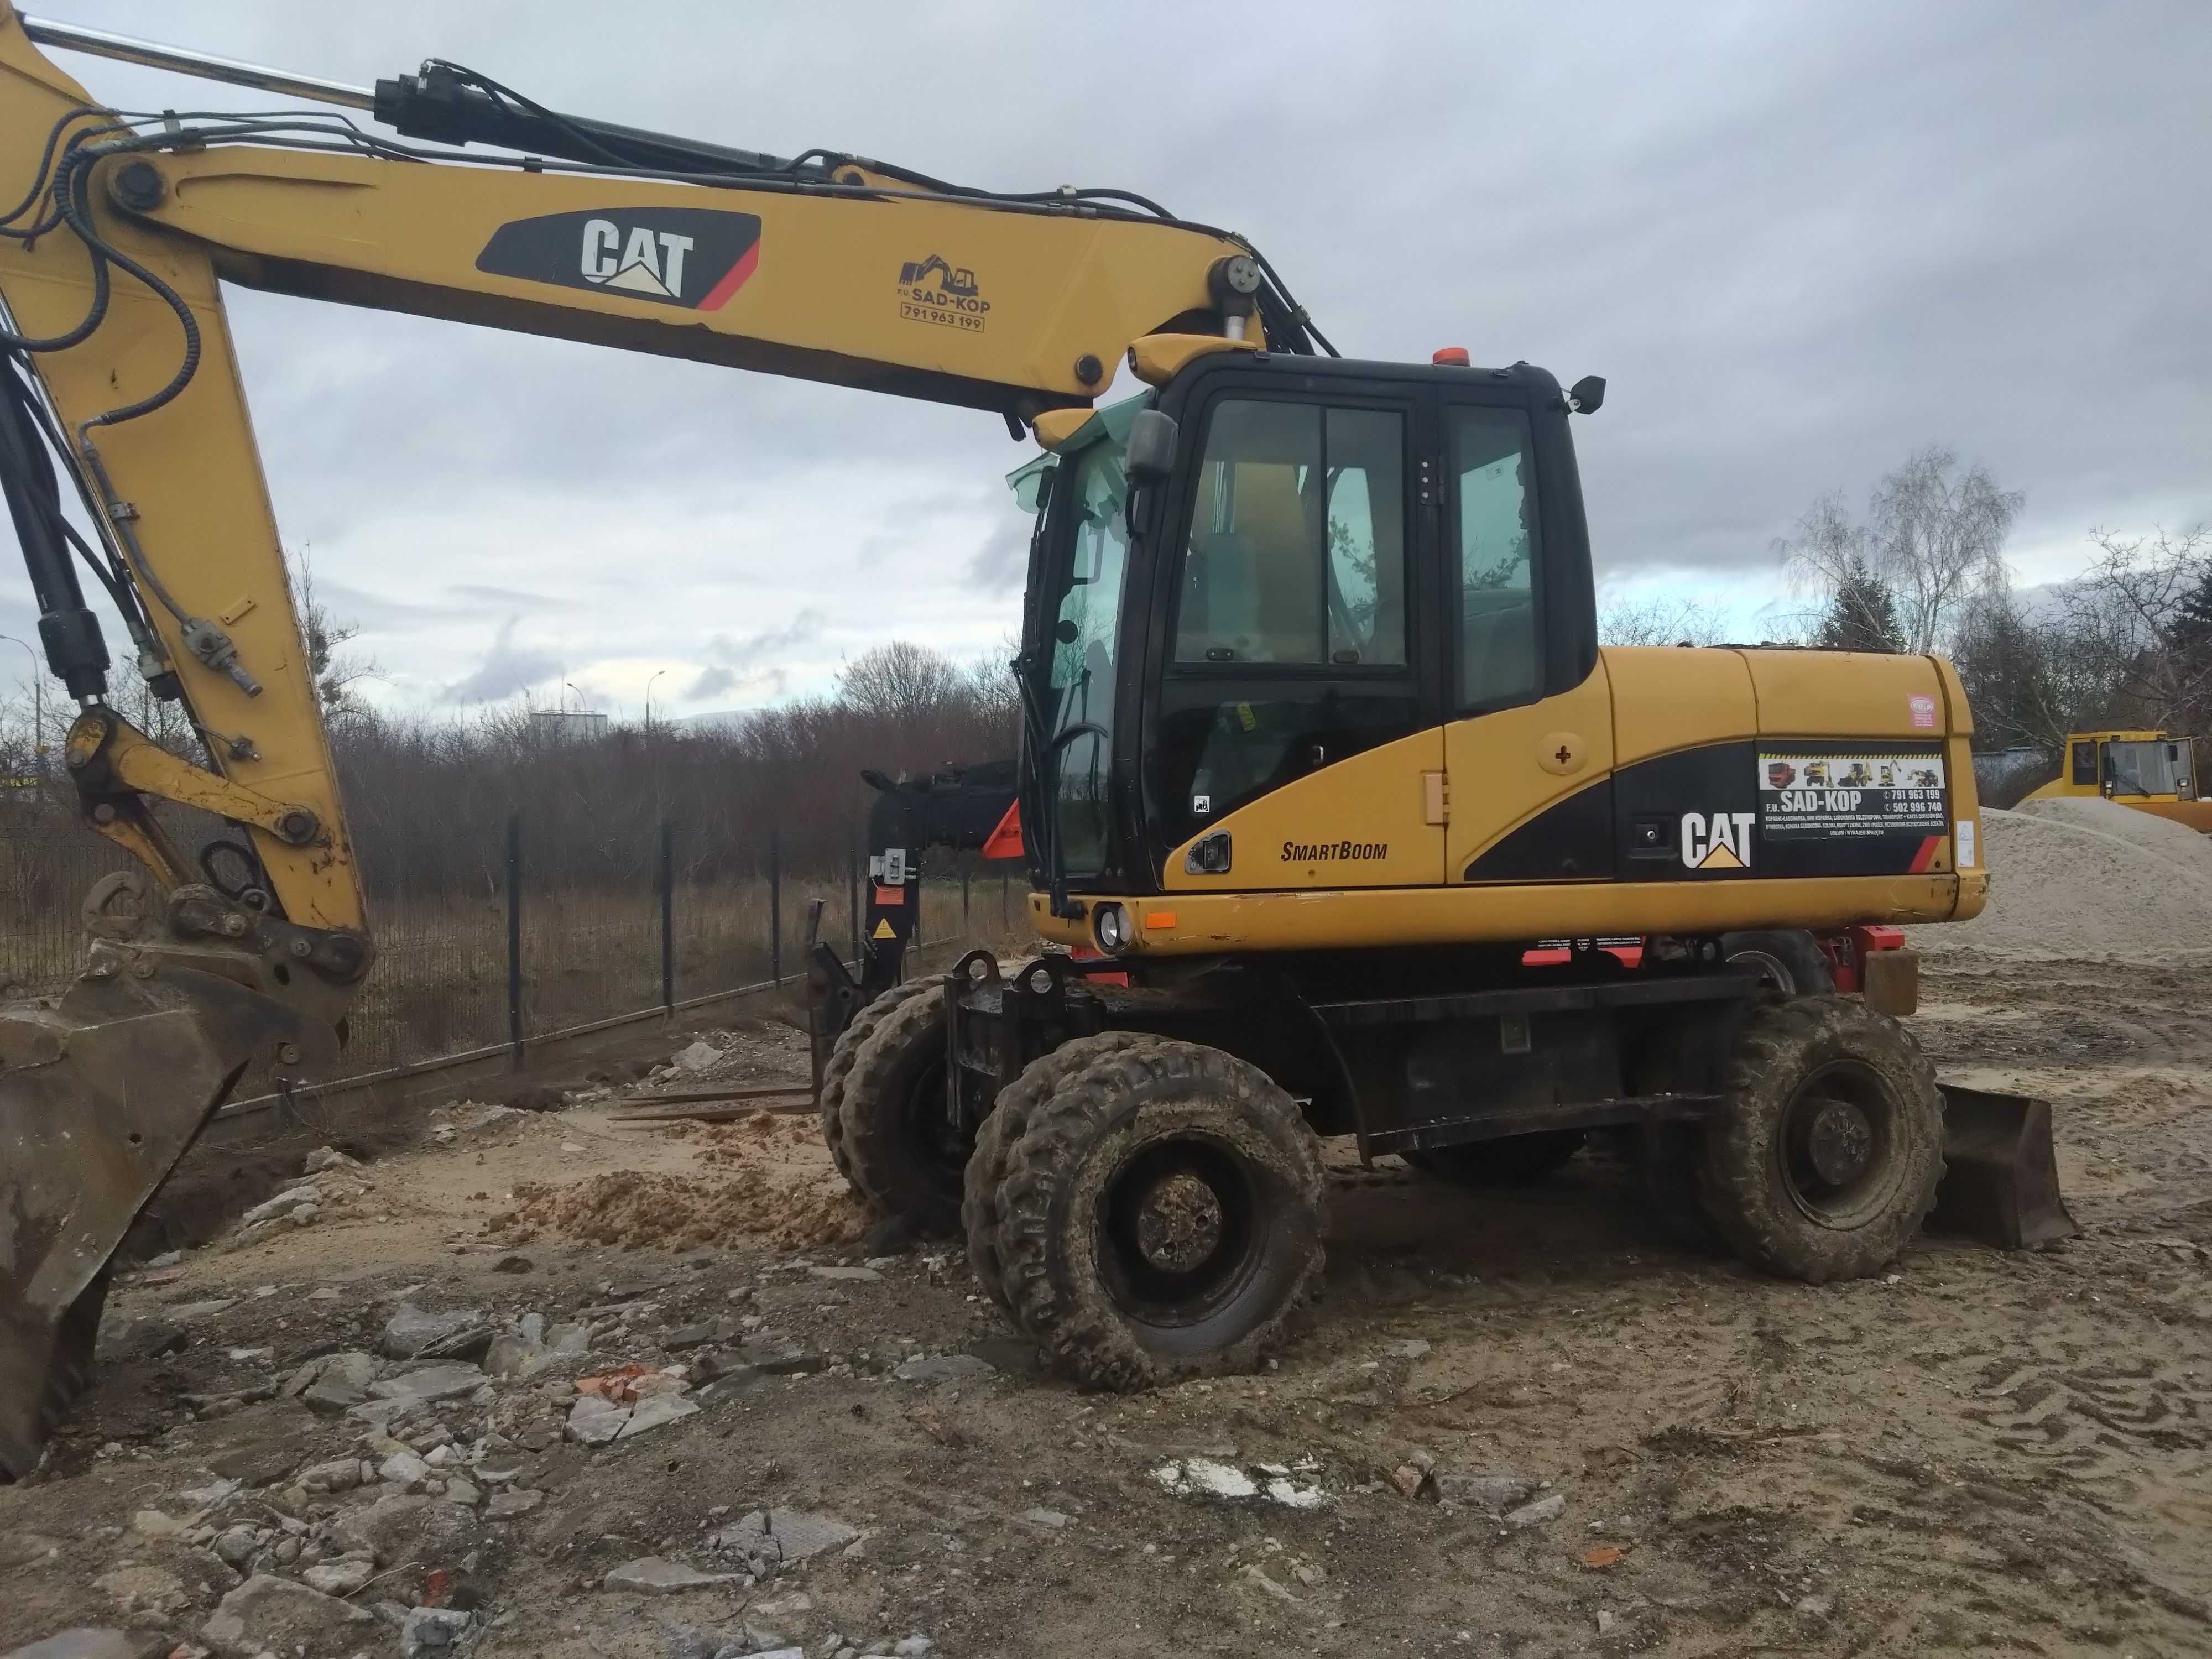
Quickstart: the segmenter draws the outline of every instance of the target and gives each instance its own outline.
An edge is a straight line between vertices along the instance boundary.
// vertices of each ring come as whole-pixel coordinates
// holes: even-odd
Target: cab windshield
[[[2116,795],[2164,796],[2177,793],[2177,779],[2187,775],[2188,768],[2180,743],[2160,739],[2156,741],[2111,741],[2106,746],[2106,780]]]
[[[1026,653],[1036,693],[1030,745],[1035,779],[1048,789],[1055,864],[1067,876],[1095,876],[1103,872],[1108,860],[1117,658],[1127,564],[1125,444],[1130,422],[1146,400],[1139,397],[1103,410],[1050,465],[1055,476],[1039,506],[1054,536],[1039,566],[1040,587],[1030,615],[1041,633]],[[1034,463],[1012,478],[1018,496],[1038,467]]]

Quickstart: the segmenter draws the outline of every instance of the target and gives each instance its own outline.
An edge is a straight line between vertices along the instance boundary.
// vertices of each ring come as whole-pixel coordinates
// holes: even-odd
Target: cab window
[[[1174,659],[1181,666],[1402,667],[1407,660],[1403,418],[1399,412],[1227,398],[1211,410],[1179,593]]]
[[[1535,697],[1540,673],[1535,572],[1539,557],[1533,441],[1527,414],[1515,410],[1461,407],[1451,410],[1449,430],[1457,530],[1459,609],[1457,691],[1462,711],[1510,706]]]
[[[2097,744],[2093,741],[2074,743],[2071,746],[2071,782],[2075,787],[2096,787],[2100,782]]]

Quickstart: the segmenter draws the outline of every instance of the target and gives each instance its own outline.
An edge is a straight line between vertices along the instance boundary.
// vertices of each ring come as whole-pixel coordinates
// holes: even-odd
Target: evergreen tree
[[[1887,584],[1863,560],[1854,557],[1840,574],[1818,627],[1815,642],[1824,649],[1894,653],[1904,650],[1903,633],[1898,619],[1894,598]]]

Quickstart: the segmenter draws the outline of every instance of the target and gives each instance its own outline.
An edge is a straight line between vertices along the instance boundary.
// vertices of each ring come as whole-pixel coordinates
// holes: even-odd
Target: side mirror
[[[1589,375],[1578,380],[1569,390],[1566,395],[1567,406],[1571,411],[1586,414],[1595,413],[1602,406],[1607,383],[1603,376]]]
[[[1131,483],[1140,485],[1164,483],[1172,471],[1179,439],[1178,423],[1173,417],[1156,409],[1138,411],[1132,422],[1126,446],[1126,473]]]

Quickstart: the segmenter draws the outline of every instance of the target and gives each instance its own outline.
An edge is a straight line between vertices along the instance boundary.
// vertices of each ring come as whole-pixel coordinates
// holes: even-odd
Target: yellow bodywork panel
[[[1880,740],[1891,738],[1929,741],[1945,731],[1943,689],[1933,659],[1928,657],[1796,650],[1752,650],[1740,653],[1750,672],[1761,734]]]
[[[1135,377],[1153,387],[1164,386],[1188,364],[1203,356],[1235,350],[1257,351],[1261,343],[1258,340],[1231,339],[1220,336],[1182,334],[1148,335],[1130,343],[1126,357]]]
[[[1446,830],[1427,811],[1432,778],[1444,765],[1443,732],[1433,727],[1334,763],[1279,787],[1221,818],[1170,855],[1161,885],[1173,894],[1262,886],[1279,890],[1354,886],[1434,885],[1443,879]],[[1224,830],[1231,836],[1236,860],[1231,872],[1203,875],[1187,869],[1186,858],[1197,840]]]
[[[919,195],[832,197],[465,167],[408,165],[362,157],[218,146],[196,155],[150,156],[164,190],[144,219],[211,246],[222,276],[247,285],[957,403],[1002,408],[1025,393],[1042,403],[1089,400],[1132,340],[1176,315],[1210,306],[1206,271],[1233,244],[1170,224],[985,210],[954,199]]]
[[[1694,744],[1751,738],[1759,734],[1759,708],[1749,670],[1741,652],[1673,647],[1606,647],[1601,653],[1612,688],[1616,765],[1625,766]]]
[[[1568,794],[1601,781],[1614,769],[1614,705],[1607,663],[1602,655],[1589,677],[1572,690],[1527,705],[1454,721],[1443,729],[1444,755],[1452,805],[1445,850],[1446,879],[1460,881],[1471,861],[1510,831]]]

